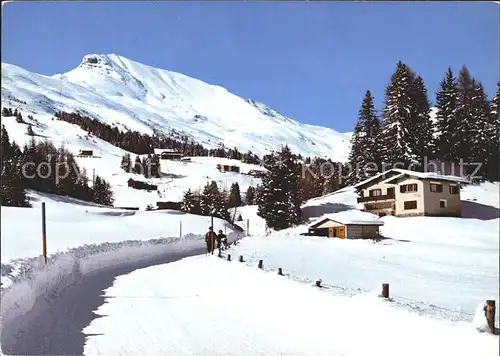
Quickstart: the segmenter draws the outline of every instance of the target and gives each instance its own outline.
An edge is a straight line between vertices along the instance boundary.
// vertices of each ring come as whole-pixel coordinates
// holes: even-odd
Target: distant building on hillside
[[[183,157],[182,156],[181,152],[174,149],[159,149],[155,148],[153,152],[161,158],[159,159],[170,160],[179,160]]]
[[[260,178],[264,177],[266,173],[264,171],[260,170],[249,170],[248,173],[248,175],[258,178]]]
[[[158,201],[157,204],[157,210],[176,210],[180,211],[182,206],[182,203],[180,202],[168,201]]]
[[[240,172],[240,168],[239,166],[231,165],[225,165],[217,164],[216,168],[221,172],[233,172],[238,173]]]
[[[128,187],[131,187],[135,189],[152,191],[153,190],[157,190],[157,186],[155,185],[149,184],[145,182],[135,180],[131,178],[127,181]]]
[[[79,156],[93,156],[93,150],[84,150],[80,149],[78,155]]]
[[[461,216],[460,185],[471,183],[466,178],[429,172],[425,173],[399,169],[392,169],[367,179],[355,185],[358,196],[357,202],[363,204],[363,210],[382,216],[386,215],[405,216]]]

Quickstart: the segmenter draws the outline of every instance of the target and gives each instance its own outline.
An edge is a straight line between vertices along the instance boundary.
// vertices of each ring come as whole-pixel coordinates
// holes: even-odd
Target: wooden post
[[[258,267],[259,269],[263,269],[263,260],[259,260]]]
[[[182,221],[180,221],[180,237],[182,240]]]
[[[243,257],[241,254],[239,257],[239,262],[243,262]]]
[[[389,298],[389,285],[388,283],[384,283],[383,285],[382,283],[382,297],[387,298]]]
[[[211,226],[213,230],[213,225],[214,227],[213,222],[213,214],[211,217]]]
[[[231,254],[228,254],[227,259],[229,261],[231,261]]]
[[[44,260],[45,264],[47,264],[47,248],[46,229],[46,209],[45,202],[42,202],[42,253]]]
[[[249,219],[247,219],[247,230],[246,233],[247,231],[247,236],[249,236]]]
[[[484,308],[486,320],[489,327],[492,333],[495,334],[495,315],[496,309],[495,300],[487,300]]]
[[[281,275],[282,277],[283,274],[281,266],[279,269],[278,267],[278,275]]]

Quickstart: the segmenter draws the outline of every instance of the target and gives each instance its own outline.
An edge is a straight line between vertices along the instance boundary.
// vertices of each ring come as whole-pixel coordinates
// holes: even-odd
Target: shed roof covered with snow
[[[384,224],[377,215],[353,209],[350,210],[324,215],[309,225],[309,229],[314,229],[319,227],[328,220],[337,222],[343,225],[375,225],[380,226],[384,225]]]

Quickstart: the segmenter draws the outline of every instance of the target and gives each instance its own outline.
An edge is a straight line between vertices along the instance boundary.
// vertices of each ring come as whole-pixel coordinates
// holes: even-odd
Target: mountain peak
[[[35,114],[52,115],[57,111],[80,111],[91,117],[122,129],[151,134],[155,132],[167,133],[174,132],[210,147],[223,143],[228,147],[236,147],[243,152],[248,150],[260,154],[278,148],[286,142],[293,151],[301,154],[327,156],[337,160],[345,160],[348,153],[348,143],[345,135],[323,127],[301,124],[278,112],[265,104],[252,99],[245,100],[219,85],[210,84],[182,74],[140,63],[115,54],[88,54],[83,57],[80,65],[66,73],[47,77],[9,66],[2,67],[2,104],[10,106],[14,97],[17,102],[26,102],[27,108]]]

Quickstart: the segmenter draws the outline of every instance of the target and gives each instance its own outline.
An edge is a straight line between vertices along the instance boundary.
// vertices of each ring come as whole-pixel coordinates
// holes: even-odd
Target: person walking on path
[[[207,247],[207,255],[210,254],[214,255],[213,254],[215,246],[216,235],[214,231],[213,230],[213,226],[209,227],[209,230],[205,236],[205,240]]]
[[[218,232],[217,239],[219,251],[221,251],[221,249],[223,249],[227,248],[227,239],[226,235],[221,231],[223,230],[219,230]]]

